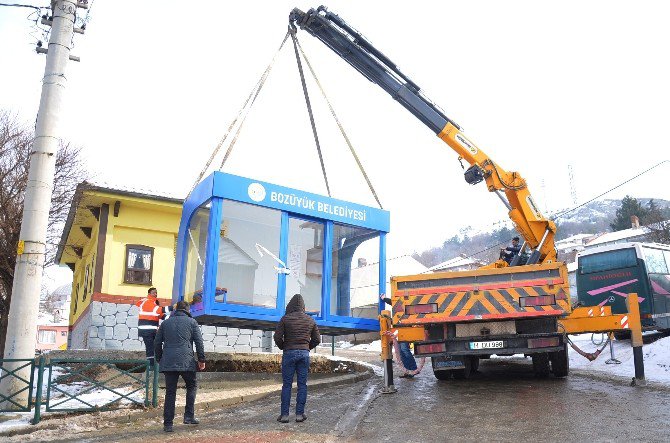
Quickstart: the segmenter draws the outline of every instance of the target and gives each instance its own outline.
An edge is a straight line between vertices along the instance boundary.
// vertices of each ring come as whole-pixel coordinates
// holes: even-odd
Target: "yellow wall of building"
[[[105,254],[105,264],[101,292],[108,294],[145,297],[149,287],[154,286],[158,289],[159,297],[170,299],[172,291],[172,283],[175,260],[174,254],[175,240],[178,231],[181,214],[181,205],[171,204],[159,205],[138,201],[122,201],[119,216],[115,217],[110,213],[107,231]],[[152,280],[151,285],[144,285],[124,283],[126,248],[128,244],[149,246],[154,248]]]
[[[95,275],[95,262],[98,259],[95,256],[97,249],[98,239],[99,221],[93,226],[91,238],[84,244],[82,257],[76,259],[75,270],[73,274],[73,280],[71,296],[70,315],[70,324],[73,324],[90,303],[93,290],[93,283]],[[88,281],[86,278],[86,270],[88,266]],[[81,229],[77,226],[72,229]]]
[[[82,245],[83,249],[82,258],[76,257],[72,248],[65,247],[61,263],[75,263],[70,311],[70,325],[74,324],[91,302],[95,270],[100,221],[95,219],[86,206],[98,206],[104,203],[109,205],[108,223],[106,232],[102,281],[99,293],[117,296],[145,297],[150,286],[156,286],[160,298],[171,299],[172,284],[175,261],[175,248],[182,207],[176,202],[138,198],[108,193],[89,191],[78,207],[74,222],[70,228],[67,244]],[[124,283],[127,244],[148,246],[154,248],[152,278],[150,285]],[[83,235],[80,226],[93,227],[90,239]],[[116,200],[120,202],[118,216],[114,216],[114,204]],[[87,265],[89,270],[88,283],[86,281],[86,271]]]

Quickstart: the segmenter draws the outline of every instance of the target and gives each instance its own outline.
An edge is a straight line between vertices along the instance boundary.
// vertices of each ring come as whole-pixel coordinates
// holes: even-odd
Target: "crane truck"
[[[474,185],[484,181],[488,190],[496,194],[508,209],[510,219],[525,241],[520,252],[528,251],[527,261],[520,265],[521,252],[508,263],[502,260],[477,270],[391,277],[392,313],[388,313],[388,325],[398,330],[398,341],[414,342],[415,356],[430,356],[435,377],[443,381],[450,378],[467,378],[477,369],[480,359],[496,355],[524,354],[531,357],[535,373],[543,377],[552,372],[557,377],[568,376],[569,366],[566,335],[559,329],[559,319],[571,313],[568,278],[566,265],[558,260],[555,246],[556,224],[541,213],[530,194],[526,181],[518,172],[505,170],[465,135],[459,126],[423,93],[420,87],[401,71],[390,59],[377,49],[361,34],[337,15],[322,6],[305,12],[296,8],[289,15],[289,28],[294,33],[300,28],[318,39],[370,81],[380,87],[431,130],[470,165],[464,173],[466,183]]]

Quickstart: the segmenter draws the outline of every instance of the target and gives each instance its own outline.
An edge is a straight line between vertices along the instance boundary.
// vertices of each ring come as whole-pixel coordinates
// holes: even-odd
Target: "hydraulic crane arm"
[[[294,32],[297,26],[316,37],[369,80],[379,86],[434,132],[455,151],[471,165],[465,172],[465,179],[470,185],[485,180],[489,191],[496,192],[508,209],[510,218],[533,252],[527,264],[546,263],[557,260],[554,239],[556,228],[554,222],[544,217],[533,201],[524,179],[516,172],[508,172],[499,166],[473,143],[463,135],[458,125],[449,119],[440,108],[422,94],[421,88],[399,70],[391,60],[373,46],[367,39],[338,16],[328,11],[326,7],[322,6],[316,9],[311,9],[306,13],[296,8],[289,15],[289,25]]]

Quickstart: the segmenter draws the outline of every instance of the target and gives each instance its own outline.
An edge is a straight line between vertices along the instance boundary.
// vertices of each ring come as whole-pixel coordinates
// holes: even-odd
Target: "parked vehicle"
[[[610,306],[613,314],[626,314],[626,295],[633,292],[638,294],[642,326],[644,330],[658,330],[670,328],[670,245],[652,243],[630,242],[591,248],[579,253],[577,257],[576,283],[579,303],[584,306]]]

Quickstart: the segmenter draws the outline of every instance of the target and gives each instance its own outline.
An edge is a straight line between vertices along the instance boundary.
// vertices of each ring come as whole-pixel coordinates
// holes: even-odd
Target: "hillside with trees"
[[[653,241],[670,244],[670,210],[670,201],[659,199],[642,198],[638,199],[627,196],[622,199],[610,199],[594,201],[575,210],[559,215],[554,219],[558,229],[556,240],[564,239],[577,234],[595,234],[631,228],[631,215],[636,215],[640,220],[640,224],[650,228],[649,241]],[[470,229],[462,229],[460,233],[444,241],[442,245],[414,254],[414,258],[426,266],[432,266],[460,255],[471,256],[487,263],[498,259],[499,249],[509,243],[512,237],[519,235],[515,230],[504,227],[488,232],[473,233]]]

